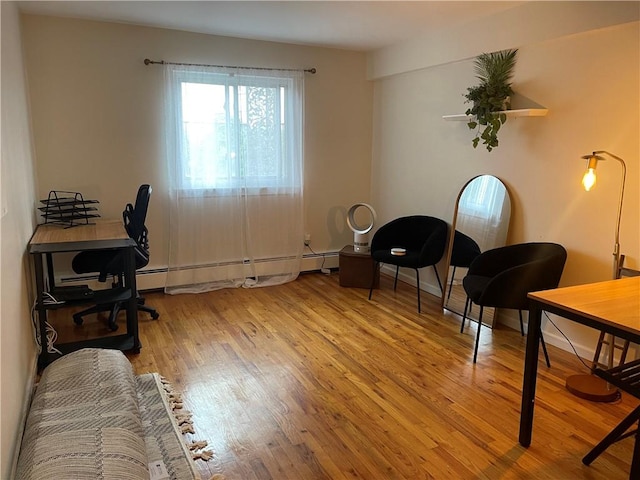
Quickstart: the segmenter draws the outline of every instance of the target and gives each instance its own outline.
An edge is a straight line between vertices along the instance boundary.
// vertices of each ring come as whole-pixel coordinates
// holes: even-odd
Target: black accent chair
[[[148,232],[145,223],[151,191],[151,187],[145,184],[140,186],[137,195],[135,205],[127,204],[123,213],[124,226],[130,238],[136,240],[135,253],[135,270],[145,267],[149,262],[149,255]],[[108,276],[114,276],[113,288],[124,285],[124,259],[122,251],[106,250],[81,251],[72,259],[72,267],[75,273],[81,274],[99,272],[99,282],[105,282]],[[111,331],[116,331],[118,327],[116,320],[119,312],[126,302],[120,302],[100,303],[73,315],[74,322],[78,325],[83,324],[83,317],[90,314],[109,311],[108,326]],[[137,298],[138,304],[138,309],[149,313],[154,320],[160,316],[155,309],[144,305],[144,298],[138,294]]]
[[[396,265],[396,272],[394,284],[394,291],[397,286],[398,272],[400,267],[413,268],[416,272],[418,312],[421,313],[419,268],[433,266],[439,286],[442,292],[442,284],[435,266],[440,260],[444,253],[448,228],[446,222],[434,217],[417,215],[398,218],[380,227],[373,236],[371,243],[371,255],[374,260],[374,280],[375,274],[381,263]],[[392,248],[403,248],[407,251],[405,255],[394,255],[390,252]],[[371,299],[374,286],[372,282],[369,294],[369,300]]]
[[[447,297],[448,301],[450,298],[456,270],[456,267],[461,267],[468,268],[473,260],[482,252],[478,244],[470,237],[457,230],[454,233],[454,238],[450,262],[450,266],[453,266]]]
[[[477,256],[470,266],[467,274],[463,280],[463,286],[467,296],[460,332],[463,332],[467,313],[472,303],[480,306],[479,318],[474,350],[473,362],[476,363],[484,307],[515,309],[519,311],[521,332],[524,337],[522,310],[528,309],[528,292],[557,288],[560,280],[567,256],[565,248],[559,244],[544,242],[532,242],[506,246],[488,250]],[[541,335],[541,342],[547,364],[550,368],[549,358],[544,340]]]

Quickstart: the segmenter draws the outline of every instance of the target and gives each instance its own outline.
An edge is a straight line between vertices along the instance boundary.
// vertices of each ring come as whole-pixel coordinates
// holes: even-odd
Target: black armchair
[[[151,187],[145,184],[140,186],[137,195],[135,205],[127,204],[123,213],[124,226],[130,238],[136,240],[135,253],[135,270],[145,267],[149,262],[149,255],[148,232],[145,223],[151,191]],[[122,252],[110,250],[81,251],[72,259],[72,267],[75,273],[81,274],[99,272],[98,281],[105,282],[108,275],[114,277],[113,287],[122,286],[124,279],[124,258]],[[109,311],[108,327],[113,331],[117,330],[116,318],[125,302],[111,302],[109,303],[101,303],[73,315],[74,322],[78,325],[83,324],[83,317],[89,314]],[[149,313],[154,320],[160,316],[155,309],[144,305],[144,298],[138,294],[138,309]]]
[[[545,242],[531,242],[497,248],[483,252],[471,263],[467,274],[463,280],[463,286],[467,296],[461,327],[461,334],[464,328],[467,313],[472,303],[480,306],[479,318],[474,350],[473,362],[476,362],[482,319],[483,307],[518,309],[522,336],[524,332],[522,310],[528,309],[528,292],[557,288],[566,261],[567,253],[564,247],[558,244]],[[551,366],[544,341],[541,336],[541,341],[547,365]]]
[[[442,285],[435,265],[439,262],[444,253],[447,235],[447,224],[443,220],[428,216],[415,215],[396,219],[380,227],[373,236],[371,243],[371,255],[374,260],[374,274],[381,262],[397,266],[394,284],[396,290],[399,267],[413,268],[416,272],[418,311],[421,312],[419,268],[433,266],[439,286],[442,292]],[[392,248],[402,248],[406,250],[405,255],[394,255],[390,252]],[[373,287],[372,283],[369,294],[369,300],[372,296]]]

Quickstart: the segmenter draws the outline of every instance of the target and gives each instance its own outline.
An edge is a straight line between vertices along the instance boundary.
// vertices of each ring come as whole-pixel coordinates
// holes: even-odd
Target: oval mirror
[[[481,175],[473,178],[464,185],[458,196],[454,212],[447,256],[448,273],[443,300],[443,307],[462,316],[466,299],[466,295],[462,286],[462,281],[472,260],[481,252],[505,245],[506,243],[511,213],[511,201],[508,191],[502,181],[491,175]],[[492,328],[495,318],[495,308],[484,308],[483,322]],[[469,316],[477,321],[479,309],[474,305]]]

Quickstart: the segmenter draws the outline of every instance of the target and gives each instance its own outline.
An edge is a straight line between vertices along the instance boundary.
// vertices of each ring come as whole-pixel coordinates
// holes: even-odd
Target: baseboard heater
[[[331,252],[302,254],[301,272],[317,271],[327,268],[338,268],[338,251],[329,251]],[[138,270],[136,277],[139,290],[163,289],[165,285],[168,266]],[[99,284],[97,273],[87,275],[71,275],[63,276],[57,281],[61,285],[72,285],[80,283],[89,283],[92,288],[104,288],[104,283]],[[250,264],[249,259],[241,263],[231,261],[187,266],[178,269],[184,271],[199,269],[208,269],[212,270],[219,269],[237,268]],[[274,257],[254,260],[261,274],[268,274],[269,266],[284,261],[289,261],[293,257]]]

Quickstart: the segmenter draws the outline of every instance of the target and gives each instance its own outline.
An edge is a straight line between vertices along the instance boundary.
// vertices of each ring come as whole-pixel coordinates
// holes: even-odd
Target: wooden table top
[[[640,334],[640,276],[556,289],[529,293],[529,298],[546,305],[552,306],[610,326],[620,328],[635,334]]]
[[[80,242],[100,240],[112,240],[125,239],[129,238],[121,220],[97,220],[95,224],[85,225],[80,225],[69,228],[60,225],[50,224],[42,224],[38,225],[34,234],[31,239],[30,244],[43,244],[73,242]]]
[[[51,224],[42,224],[38,225],[29,243],[28,249],[29,253],[48,253],[109,248],[119,248],[135,246],[135,241],[129,237],[124,227],[122,220],[105,220],[101,219],[92,224],[75,226],[67,229],[63,226]]]

